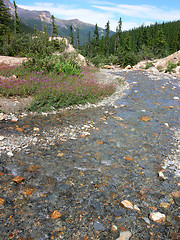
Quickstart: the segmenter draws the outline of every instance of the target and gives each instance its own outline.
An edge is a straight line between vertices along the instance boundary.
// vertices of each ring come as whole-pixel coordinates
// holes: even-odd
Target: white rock
[[[161,223],[165,222],[166,218],[165,214],[163,214],[159,212],[152,212],[152,214],[151,212],[149,217],[152,221],[156,222]]]
[[[120,121],[123,121],[123,118],[117,116],[117,117],[114,116],[113,118]]]
[[[11,151],[6,154],[10,157],[14,156],[12,152]]]
[[[0,136],[0,141],[4,140],[6,138],[4,136]]]
[[[17,122],[18,120],[18,118],[16,117],[14,117],[10,120],[13,122]]]
[[[2,113],[0,113],[0,121],[4,120],[4,114]]]
[[[141,218],[149,225],[151,224],[150,220],[146,217]]]
[[[164,123],[165,126],[169,128],[169,124],[168,123]]]
[[[138,206],[136,205],[134,205],[133,208],[133,210],[138,211],[136,212],[140,213],[140,210]]]
[[[118,228],[116,225],[112,225],[111,228],[111,232],[117,232]]]
[[[33,130],[35,131],[39,131],[39,128],[34,127]]]
[[[90,133],[88,132],[82,132],[82,134],[88,136],[86,135],[90,135]]]
[[[161,170],[158,174],[158,175],[160,179],[161,180],[165,180],[169,178],[165,177],[162,171]]]
[[[151,67],[146,71],[154,73],[159,73],[158,69],[155,68],[155,67]]]
[[[117,239],[115,240],[129,240],[131,236],[132,235],[130,231],[124,231],[120,233],[120,237]]]
[[[128,65],[124,68],[127,69],[131,69],[132,68],[131,65]]]
[[[133,205],[130,201],[126,200],[122,200],[124,201],[121,201],[121,204],[124,208],[133,210]]]

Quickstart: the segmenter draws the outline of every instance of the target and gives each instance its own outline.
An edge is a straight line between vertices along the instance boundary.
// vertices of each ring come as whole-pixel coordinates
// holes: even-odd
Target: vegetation
[[[96,82],[93,75],[94,69],[89,67],[83,68],[78,65],[73,54],[63,53],[65,44],[55,40],[50,42],[45,25],[43,25],[44,31],[39,33],[36,28],[34,30],[34,36],[20,33],[18,33],[18,16],[16,16],[14,27],[14,36],[15,40],[13,42],[9,41],[3,42],[1,50],[5,53],[10,53],[11,56],[18,55],[26,56],[27,60],[20,66],[15,66],[1,65],[0,68],[0,80],[0,96],[33,96],[33,100],[29,110],[36,111],[47,111],[76,104],[83,104],[87,102],[93,103],[103,97],[112,94],[116,88],[111,84],[101,84]],[[54,21],[54,17],[52,17],[52,37],[57,36],[56,27]],[[57,50],[62,53],[59,55],[52,55]],[[8,30],[8,21],[6,22]]]
[[[29,110],[36,111],[45,111],[76,104],[83,104],[87,102],[94,102],[103,97],[112,94],[116,88],[111,84],[101,84],[96,82],[93,75],[94,69],[90,67],[83,68],[79,66],[74,55],[63,52],[66,44],[62,41],[56,40],[49,41],[49,36],[45,25],[43,22],[43,32],[39,32],[36,25],[33,30],[29,29],[25,32],[17,14],[17,7],[14,0],[15,15],[12,19],[2,0],[0,0],[0,54],[12,56],[26,56],[27,60],[20,66],[14,66],[0,65],[0,81],[0,96],[33,96],[33,101]],[[110,23],[108,21],[105,27],[105,36],[100,38],[97,24],[95,25],[93,37],[90,30],[88,34],[88,41],[84,46],[80,46],[79,29],[76,32],[76,41],[74,40],[73,27],[71,24],[69,31],[70,43],[76,45],[78,50],[97,66],[104,64],[119,64],[122,66],[133,65],[142,59],[149,59],[159,57],[163,57],[180,49],[180,21],[169,23],[157,24],[146,27],[142,26],[141,27],[130,31],[122,32],[122,20],[120,19],[115,34],[110,37]],[[52,14],[51,21],[51,36],[52,38],[58,35],[58,30],[56,25],[54,16]],[[166,71],[171,72],[176,65],[169,63]],[[145,67],[150,68],[152,64],[150,61]],[[59,55],[54,55],[54,51],[58,51]]]
[[[168,68],[164,71],[167,73],[167,72],[171,73],[173,70],[173,69],[177,67],[177,64],[175,64],[169,61],[167,67]]]
[[[83,55],[87,56],[94,64],[98,66],[106,64],[110,64],[114,63],[119,64],[124,67],[128,65],[134,65],[141,60],[147,59],[151,59],[164,57],[173,53],[180,49],[180,21],[177,21],[159,24],[157,23],[153,25],[147,26],[142,26],[138,28],[123,32],[121,31],[122,25],[122,21],[120,17],[120,19],[115,34],[109,37],[109,20],[105,26],[106,32],[106,36],[100,40],[97,23],[94,30],[94,34],[93,38],[86,43],[81,49]],[[116,61],[112,63],[112,59]]]
[[[90,67],[81,68],[81,74],[76,75],[73,69],[70,62],[64,65],[64,72],[56,73],[49,72],[49,73],[43,71],[41,72],[31,72],[27,71],[25,72],[17,78],[12,78],[14,77],[0,79],[0,92],[1,96],[34,96],[31,106],[29,110],[34,111],[47,111],[59,108],[77,104],[83,104],[87,102],[93,103],[100,99],[113,93],[115,89],[115,86],[111,84],[101,84],[96,82],[93,74],[94,70]],[[18,68],[0,65],[0,75],[8,76],[18,71]]]

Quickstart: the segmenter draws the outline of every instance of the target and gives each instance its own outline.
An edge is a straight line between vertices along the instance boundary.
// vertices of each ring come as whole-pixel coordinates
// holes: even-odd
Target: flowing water
[[[1,123],[0,134],[13,141],[13,156],[8,156],[6,149],[2,150],[0,165],[0,177],[1,181],[0,194],[0,239],[94,239],[117,239],[122,231],[127,231],[131,232],[131,239],[179,239],[178,231],[180,218],[178,209],[180,205],[179,186],[179,154],[178,150],[179,112],[179,79],[174,77],[158,76],[153,77],[144,72],[131,71],[127,72],[113,73],[120,77],[124,76],[130,85],[125,96],[116,101],[116,107],[108,106],[83,110],[75,110],[64,111],[55,115],[27,116],[16,122],[5,121]],[[149,218],[150,212],[159,212],[166,215],[166,221],[161,223],[152,222]],[[120,203],[124,200],[128,200],[139,207],[140,211],[130,210],[123,208]],[[15,183],[12,179],[17,175],[23,178],[23,182]],[[158,171],[162,171],[167,179],[163,181],[158,177]]]

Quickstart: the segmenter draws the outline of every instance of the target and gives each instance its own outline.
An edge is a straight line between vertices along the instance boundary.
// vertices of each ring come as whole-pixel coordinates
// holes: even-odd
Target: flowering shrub
[[[49,74],[43,71],[41,72],[37,72],[15,78],[0,78],[0,94],[4,96],[13,96],[17,95],[22,97],[31,95],[35,97],[34,98],[31,105],[30,110],[35,111],[45,111],[68,106],[78,104],[83,104],[87,102],[94,102],[103,97],[112,94],[116,88],[111,84],[104,84],[96,82],[93,73],[93,69],[89,67],[85,67],[81,69],[81,75],[67,75],[62,72],[59,74]]]

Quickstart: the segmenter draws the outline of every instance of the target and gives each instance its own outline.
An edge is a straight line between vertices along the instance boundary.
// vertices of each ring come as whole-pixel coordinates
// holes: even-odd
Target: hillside
[[[81,45],[87,42],[88,38],[88,33],[90,30],[91,34],[91,38],[93,35],[95,26],[91,24],[82,22],[77,19],[66,20],[55,18],[55,24],[57,25],[59,34],[58,35],[62,37],[66,37],[67,38],[69,36],[70,30],[69,30],[71,25],[73,26],[75,43],[76,45],[76,36],[77,30],[79,27],[80,43]],[[32,28],[36,25],[38,30],[42,32],[42,23],[44,23],[46,27],[49,35],[50,33],[51,35],[51,28],[52,30],[51,23],[51,13],[48,11],[32,11],[24,9],[18,7],[17,10],[18,15],[22,23],[26,24]],[[6,6],[10,9],[10,13],[14,16],[14,7],[10,0],[3,0]],[[99,28],[99,36],[101,37],[105,35],[105,31],[103,28]],[[115,32],[111,31],[110,34],[111,35]]]

